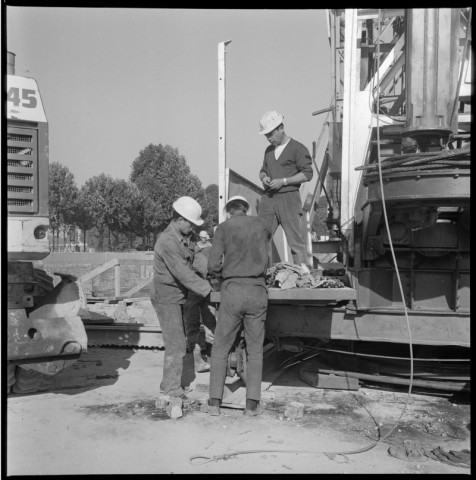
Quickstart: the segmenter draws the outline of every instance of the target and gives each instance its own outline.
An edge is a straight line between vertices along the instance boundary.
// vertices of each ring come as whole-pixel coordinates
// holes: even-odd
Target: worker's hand
[[[270,190],[277,191],[281,189],[281,188],[284,184],[284,180],[282,179],[275,179],[271,181],[270,180],[269,186]]]
[[[265,176],[262,180],[263,186],[264,184],[265,189],[269,188],[271,181],[270,177],[269,176]]]
[[[209,282],[214,292],[215,291],[220,291],[221,285],[221,280],[214,278],[213,279],[209,279]]]

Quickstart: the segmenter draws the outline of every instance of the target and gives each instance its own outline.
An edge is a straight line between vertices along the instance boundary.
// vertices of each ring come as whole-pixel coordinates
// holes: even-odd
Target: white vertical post
[[[358,29],[357,22],[357,9],[345,9],[345,47],[344,70],[344,85],[342,139],[342,162],[341,185],[341,231],[347,236],[351,229],[353,215],[352,194],[351,190],[352,180],[355,175],[354,166],[355,161],[354,156],[354,123],[356,119],[356,111],[355,102],[357,86],[357,79],[360,78],[359,73],[359,64],[357,56],[357,33]]]
[[[119,263],[114,267],[115,269],[115,297],[120,297],[121,293],[120,289],[121,281],[121,270],[120,263]]]
[[[218,152],[219,174],[218,182],[219,202],[218,209],[219,223],[222,223],[225,219],[223,211],[227,198],[226,158],[226,143],[225,139],[226,129],[226,112],[225,77],[225,46],[232,42],[229,40],[218,44],[218,135]]]
[[[313,267],[314,263],[313,257],[313,253],[312,236],[311,232],[312,228],[311,221],[311,216],[310,211],[306,211],[306,220],[307,232],[306,237],[307,259],[307,264],[311,267]],[[312,208],[314,208],[314,205],[312,205]]]

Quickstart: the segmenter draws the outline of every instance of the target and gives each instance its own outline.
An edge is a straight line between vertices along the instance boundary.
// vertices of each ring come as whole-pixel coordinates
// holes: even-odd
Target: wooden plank
[[[357,293],[355,289],[349,287],[337,288],[292,288],[283,290],[281,289],[272,287],[268,289],[268,300],[270,304],[279,303],[285,303],[289,302],[307,304],[305,303],[324,302],[333,302],[351,300],[355,300],[357,297]],[[212,303],[220,303],[220,292],[211,292],[210,299]]]
[[[290,301],[295,302],[328,302],[350,300],[356,300],[356,290],[349,287],[344,287],[342,288],[294,288],[282,290],[277,288],[269,288],[268,295],[269,303],[286,302]]]
[[[124,292],[124,297],[129,297],[147,286],[153,281],[153,276],[149,278],[143,279],[139,284],[131,289],[125,293]]]
[[[316,388],[346,390],[359,390],[360,386],[358,379],[356,378],[331,374],[326,374],[316,371],[301,369],[299,372],[299,378],[306,383]]]
[[[101,266],[89,272],[81,277],[80,278],[81,282],[85,283],[86,282],[106,271],[111,268],[114,267],[119,264],[118,258],[114,258]]]

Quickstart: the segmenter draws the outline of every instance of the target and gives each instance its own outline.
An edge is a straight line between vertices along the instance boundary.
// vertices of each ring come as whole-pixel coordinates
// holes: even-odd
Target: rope
[[[387,175],[400,172],[414,172],[424,170],[434,170],[443,173],[454,174],[455,169],[469,170],[471,165],[470,159],[471,157],[471,152],[469,148],[460,148],[462,149],[448,150],[440,152],[424,152],[400,155],[389,157],[379,163],[359,166],[354,170],[365,170],[364,177],[367,178],[377,176],[379,171],[379,164],[382,171]],[[448,170],[449,167],[453,170]]]
[[[385,170],[385,174],[390,174],[400,172],[417,172],[423,170],[434,170],[440,173],[454,174],[456,169],[446,170],[441,170],[441,168],[448,166],[449,165],[445,164],[440,167],[437,165],[429,165],[416,167],[412,168],[402,167],[398,167],[391,169],[390,168]],[[378,172],[369,172],[364,175],[365,178],[373,177],[378,176]],[[470,165],[468,161],[468,170]]]
[[[460,148],[462,149],[446,150],[439,152],[424,152],[398,155],[386,158],[380,162],[383,169],[403,164],[410,165],[417,163],[431,162],[432,163],[444,160],[450,161],[450,164],[456,160],[463,159],[469,161],[471,154],[470,148]],[[355,168],[355,170],[378,170],[378,163],[373,164],[363,165]]]

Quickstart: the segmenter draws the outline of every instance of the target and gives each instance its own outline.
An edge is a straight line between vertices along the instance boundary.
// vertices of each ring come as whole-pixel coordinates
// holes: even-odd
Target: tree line
[[[204,224],[200,229],[205,230],[212,236],[214,226],[218,224],[218,185],[212,184],[203,189],[201,182],[197,176],[192,174],[184,156],[179,154],[177,149],[169,145],[156,145],[150,144],[142,150],[132,164],[129,180],[115,179],[109,174],[102,173],[87,180],[81,188],[77,186],[73,175],[68,168],[57,162],[51,162],[49,169],[49,202],[50,228],[52,236],[52,251],[59,245],[61,234],[64,245],[71,231],[79,228],[84,250],[87,243],[94,244],[98,251],[110,250],[145,249],[154,245],[158,234],[166,228],[173,215],[172,203],[180,196],[187,195],[197,200],[202,205]]]

